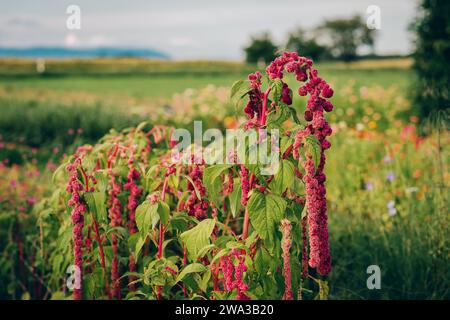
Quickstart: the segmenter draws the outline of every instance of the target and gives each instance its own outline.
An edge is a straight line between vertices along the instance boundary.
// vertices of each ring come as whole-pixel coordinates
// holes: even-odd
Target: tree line
[[[363,47],[368,48],[372,53],[374,48],[375,38],[374,30],[369,29],[361,16],[357,15],[346,19],[336,19],[326,20],[317,26],[311,29],[298,28],[290,32],[287,37],[287,41],[279,46],[275,44],[268,32],[265,32],[257,36],[252,36],[249,45],[244,49],[246,56],[246,61],[250,63],[265,62],[270,61],[274,59],[278,50],[286,51],[285,50],[298,52],[302,55],[315,60],[330,60],[334,59],[346,61],[351,61],[358,58],[358,50]]]

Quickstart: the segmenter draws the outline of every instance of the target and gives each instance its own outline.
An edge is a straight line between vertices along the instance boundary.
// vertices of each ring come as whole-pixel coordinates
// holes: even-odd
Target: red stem
[[[162,222],[160,222],[159,229],[159,238],[158,247],[158,251],[157,255],[158,259],[162,258],[163,244],[164,233],[163,232],[164,226],[163,228]]]
[[[246,206],[245,211],[243,227],[243,232],[241,237],[242,239],[246,239],[248,235],[249,218],[249,214],[248,209]],[[254,180],[256,175],[252,174],[249,181],[250,191],[253,187]]]
[[[164,227],[161,221],[160,222],[159,229],[159,233],[158,252],[157,256],[159,260],[162,256],[163,252],[163,245],[164,231]],[[162,201],[164,201],[168,183],[168,176],[167,176],[164,181],[162,193],[161,197]]]
[[[282,159],[286,159],[289,156],[293,149],[294,145],[295,144],[291,144],[286,150],[283,155],[282,158]]]
[[[266,124],[267,112],[267,108],[268,96],[271,90],[270,86],[265,92],[264,95],[263,99],[262,112],[260,122],[260,126],[264,126]]]
[[[85,191],[88,192],[89,190],[89,181],[86,173],[81,164],[80,165],[79,167],[85,181]]]

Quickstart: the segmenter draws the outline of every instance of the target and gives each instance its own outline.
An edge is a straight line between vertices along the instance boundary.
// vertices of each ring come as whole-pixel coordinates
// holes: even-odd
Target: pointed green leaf
[[[206,219],[198,223],[198,225],[191,229],[182,233],[180,237],[186,246],[190,259],[195,259],[203,248],[210,244],[210,237],[213,231],[215,224],[215,219]]]
[[[290,161],[285,159],[285,160],[280,161],[279,168],[275,174],[273,179],[269,185],[270,189],[275,193],[282,194],[286,189],[291,187],[294,180],[294,165]]]
[[[197,273],[204,272],[206,269],[207,268],[203,265],[199,263],[193,263],[186,266],[177,277],[175,282],[179,282],[180,281],[188,274],[193,273]]]
[[[89,210],[93,212],[97,222],[106,221],[107,219],[106,207],[105,203],[106,199],[106,194],[102,192],[89,192],[84,194],[84,196],[89,209]]]
[[[247,205],[251,223],[254,228],[262,239],[266,239],[272,241],[280,221],[283,217],[286,206],[285,200],[279,196],[274,194],[264,194],[257,191],[252,193]]]
[[[232,167],[232,164],[219,164],[217,165],[208,166],[204,171],[203,178],[203,182],[207,191],[211,198],[215,198],[219,195],[223,185],[220,179],[221,174],[226,170]]]
[[[235,178],[234,181],[233,191],[232,192],[229,196],[230,208],[233,218],[235,218],[242,205],[241,204],[242,189],[241,185],[240,180],[239,178]]]
[[[160,218],[158,211],[158,203],[152,204],[150,201],[146,200],[136,208],[136,224],[140,232],[146,235],[149,231],[155,227]]]

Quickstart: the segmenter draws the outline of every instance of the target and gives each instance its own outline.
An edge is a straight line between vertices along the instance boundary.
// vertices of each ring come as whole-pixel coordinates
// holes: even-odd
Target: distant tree
[[[252,37],[251,40],[250,45],[244,49],[246,56],[246,61],[250,63],[255,63],[262,62],[266,64],[271,61],[275,58],[275,54],[278,49],[276,45],[273,42],[271,38],[269,33],[264,33],[258,37]]]
[[[323,24],[318,27],[317,31],[321,33],[322,38],[325,38],[324,43],[328,43],[329,49],[333,57],[346,61],[350,61],[357,58],[357,49],[364,45],[371,47],[373,51],[374,39],[374,30],[368,29],[361,16],[355,16],[349,19],[344,19],[326,20]]]
[[[440,110],[450,110],[450,65],[449,61],[450,55],[450,1],[446,0],[424,0],[420,6],[419,15],[412,26],[416,33],[415,50],[414,56],[415,60],[414,68],[417,74],[417,85],[414,89],[414,107],[417,110],[421,120],[425,120],[429,115],[436,113]]]
[[[303,29],[299,28],[288,35],[288,40],[286,44],[286,49],[291,51],[295,51],[302,55],[315,60],[319,60],[327,56],[328,52],[327,47],[318,44],[313,34],[307,32]]]

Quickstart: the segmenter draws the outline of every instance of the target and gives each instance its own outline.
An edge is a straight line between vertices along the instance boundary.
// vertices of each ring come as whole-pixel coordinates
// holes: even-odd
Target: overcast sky
[[[277,44],[282,44],[286,39],[287,32],[299,26],[306,28],[313,27],[326,18],[346,17],[358,13],[366,17],[366,10],[369,5],[378,5],[381,10],[381,30],[377,31],[376,51],[381,54],[400,53],[408,53],[411,48],[411,34],[407,32],[408,25],[415,16],[417,4],[417,0],[308,0],[225,0],[221,1],[211,0],[135,0],[131,1],[119,0],[100,1],[86,0],[16,0],[12,1],[0,0],[0,46],[17,47],[44,46],[69,46],[80,47],[109,46],[154,48],[165,52],[175,59],[192,59],[199,58],[222,59],[241,59],[243,55],[242,49],[248,42],[250,35],[269,30]],[[67,30],[66,25],[66,8],[73,3],[81,8],[81,30]]]

